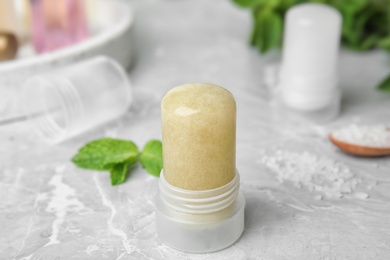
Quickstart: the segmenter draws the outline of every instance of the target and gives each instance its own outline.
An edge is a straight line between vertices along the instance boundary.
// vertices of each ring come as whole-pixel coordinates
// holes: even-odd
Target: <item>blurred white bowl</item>
[[[29,45],[23,47],[21,53],[17,59],[0,63],[0,117],[10,113],[11,108],[17,105],[17,98],[20,86],[23,81],[30,76],[46,70],[56,68],[97,55],[103,55],[111,57],[116,60],[127,69],[134,60],[134,42],[133,29],[134,17],[130,6],[126,1],[116,0],[99,1],[99,4],[95,6],[91,16],[89,14],[89,24],[91,35],[89,38],[79,43],[51,52],[37,55],[31,51],[32,47]]]

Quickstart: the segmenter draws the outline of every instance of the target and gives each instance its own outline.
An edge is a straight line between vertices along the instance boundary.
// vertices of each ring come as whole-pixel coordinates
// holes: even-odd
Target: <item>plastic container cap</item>
[[[341,16],[338,11],[333,8],[323,4],[311,3],[298,5],[290,9],[286,16],[286,22],[284,34],[283,55],[281,68],[279,85],[284,103],[290,107],[300,110],[308,111],[313,110],[323,109],[329,106],[334,106],[334,99],[339,99],[339,90],[337,84],[337,68],[341,26]]]
[[[245,198],[239,190],[240,180],[238,172],[230,183],[218,188],[209,190],[185,190],[169,184],[165,179],[162,170],[159,181],[159,192],[156,202],[156,228],[158,236],[162,242],[175,249],[186,252],[197,253],[205,253],[217,251],[225,248],[236,242],[242,234],[244,226]]]
[[[98,56],[66,67],[35,76],[26,80],[23,87],[22,98],[22,107],[30,122],[40,136],[46,141],[50,143],[59,143],[73,137],[102,125],[123,115],[132,103],[132,94],[131,85],[124,69],[115,61],[109,58],[102,56]]]

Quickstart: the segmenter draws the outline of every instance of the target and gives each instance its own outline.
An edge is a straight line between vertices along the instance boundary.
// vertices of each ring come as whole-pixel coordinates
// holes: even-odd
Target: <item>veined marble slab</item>
[[[340,59],[340,79],[344,97],[340,117],[328,124],[316,124],[286,115],[275,106],[271,89],[264,84],[264,72],[278,60],[277,53],[261,56],[246,44],[250,28],[250,13],[236,7],[229,0],[164,0],[135,0],[130,2],[136,10],[136,30],[138,63],[130,73],[135,93],[135,102],[126,116],[108,125],[60,145],[52,146],[42,143],[25,122],[0,127],[0,259],[275,259],[390,259],[390,158],[365,159],[347,156],[336,149],[327,139],[327,133],[335,128],[352,123],[370,124],[389,123],[390,96],[375,89],[376,84],[389,72],[388,54],[378,51],[359,54],[342,51]],[[239,241],[225,250],[208,254],[189,254],[176,251],[164,245],[156,235],[154,205],[159,180],[147,174],[138,166],[132,171],[126,183],[116,187],[110,185],[108,173],[82,170],[75,167],[70,160],[80,146],[88,141],[104,136],[131,139],[141,147],[150,139],[161,137],[160,98],[173,86],[188,82],[209,82],[224,86],[233,93],[237,102],[237,167],[241,175],[241,188],[247,201],[245,230]],[[350,169],[359,182],[352,192],[346,193],[340,198],[327,198],[319,191],[311,191],[305,186],[297,187],[288,182],[279,182],[277,176],[261,159],[279,149],[297,154],[306,152],[321,158],[339,162]]]

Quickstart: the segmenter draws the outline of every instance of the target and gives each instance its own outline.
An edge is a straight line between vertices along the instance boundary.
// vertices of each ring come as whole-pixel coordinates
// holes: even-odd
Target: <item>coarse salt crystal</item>
[[[275,178],[281,183],[289,181],[297,188],[305,187],[312,192],[318,192],[322,193],[321,197],[332,198],[341,198],[346,194],[351,194],[360,182],[360,179],[354,177],[353,172],[345,165],[329,158],[319,156],[308,152],[296,153],[284,150],[277,150],[270,154],[264,153],[259,162],[263,164],[269,169],[278,174]]]
[[[366,193],[362,192],[356,192],[355,194],[354,192],[354,197],[356,197],[356,198],[364,200],[368,198],[370,196]]]
[[[390,129],[383,125],[367,126],[358,126],[353,124],[347,127],[334,131],[331,135],[336,139],[348,143],[360,145],[370,147],[390,147]]]

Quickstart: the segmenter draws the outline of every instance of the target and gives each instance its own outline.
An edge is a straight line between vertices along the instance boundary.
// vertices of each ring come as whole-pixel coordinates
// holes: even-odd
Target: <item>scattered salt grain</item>
[[[371,126],[358,126],[353,124],[347,127],[334,131],[332,134],[334,138],[344,142],[351,143],[364,146],[373,147],[390,147],[390,129],[385,126],[381,125]]]
[[[56,167],[55,168],[56,173],[61,173],[65,171],[66,167],[65,165],[60,165]]]
[[[323,195],[320,197],[331,198],[341,198],[347,194],[352,194],[361,180],[354,177],[354,173],[344,164],[329,158],[319,156],[315,154],[306,151],[302,153],[296,153],[284,150],[277,150],[268,154],[264,154],[259,162],[263,164],[269,169],[277,174],[276,178],[281,183],[288,181],[292,182],[296,188],[300,188],[304,187],[313,192],[319,192]],[[318,195],[314,198],[319,198]]]
[[[364,200],[368,198],[370,196],[366,193],[362,192],[356,192],[355,194],[354,192],[354,197],[359,199]]]
[[[376,183],[378,182],[374,181],[372,182],[367,185],[367,189],[370,190],[371,190],[378,184]]]

